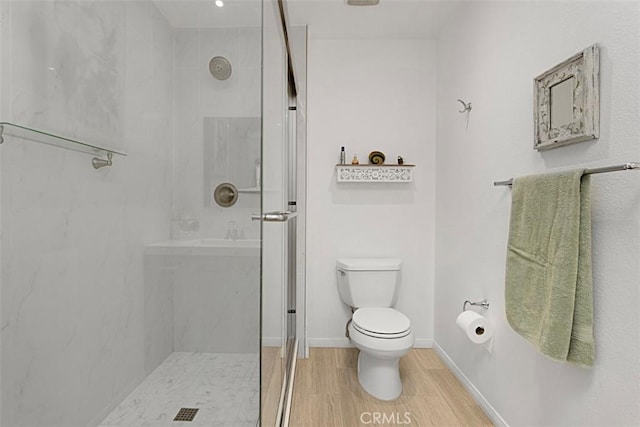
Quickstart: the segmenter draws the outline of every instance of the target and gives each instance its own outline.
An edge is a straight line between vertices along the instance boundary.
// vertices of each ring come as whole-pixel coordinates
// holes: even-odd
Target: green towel
[[[593,321],[593,287],[592,282],[590,182],[588,176],[583,176],[583,170],[523,177],[514,180],[512,188],[512,203],[506,271],[505,302],[507,319],[514,330],[534,344],[540,352],[556,360],[567,361],[582,366],[592,366],[594,358]]]

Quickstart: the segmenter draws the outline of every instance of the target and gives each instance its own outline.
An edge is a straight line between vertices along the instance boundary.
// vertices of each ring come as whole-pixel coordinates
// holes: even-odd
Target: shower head
[[[225,58],[220,56],[216,56],[211,59],[209,63],[209,71],[213,77],[219,80],[225,80],[229,78],[232,72],[232,68],[230,62]]]
[[[371,6],[379,4],[379,0],[346,0],[346,4],[353,6]]]

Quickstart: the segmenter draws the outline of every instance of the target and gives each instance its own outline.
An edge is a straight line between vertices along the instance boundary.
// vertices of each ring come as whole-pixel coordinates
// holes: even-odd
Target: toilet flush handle
[[[338,270],[339,273],[343,276],[347,275],[346,274],[343,270]]]

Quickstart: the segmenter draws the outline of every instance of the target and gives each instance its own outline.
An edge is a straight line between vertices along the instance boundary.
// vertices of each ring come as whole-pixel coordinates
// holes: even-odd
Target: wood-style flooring
[[[281,349],[278,347],[268,347],[264,346],[261,348],[262,358],[261,362],[262,366],[261,375],[262,375],[261,394],[261,426],[275,426],[278,410],[278,405],[281,393],[283,377],[284,361],[281,357]]]
[[[296,371],[290,421],[290,427],[308,426],[321,427],[345,427],[369,425],[404,426],[489,426],[494,425],[432,349],[413,349],[401,359],[400,366],[403,389],[401,397],[391,402],[378,400],[365,392],[358,382],[356,369],[358,350],[354,348],[311,348],[309,359],[298,359]]]

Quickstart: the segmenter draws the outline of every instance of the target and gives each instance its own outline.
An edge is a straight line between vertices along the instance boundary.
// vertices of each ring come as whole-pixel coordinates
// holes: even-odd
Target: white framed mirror
[[[534,79],[534,148],[541,151],[598,138],[599,134],[599,50],[596,43],[545,72]]]

